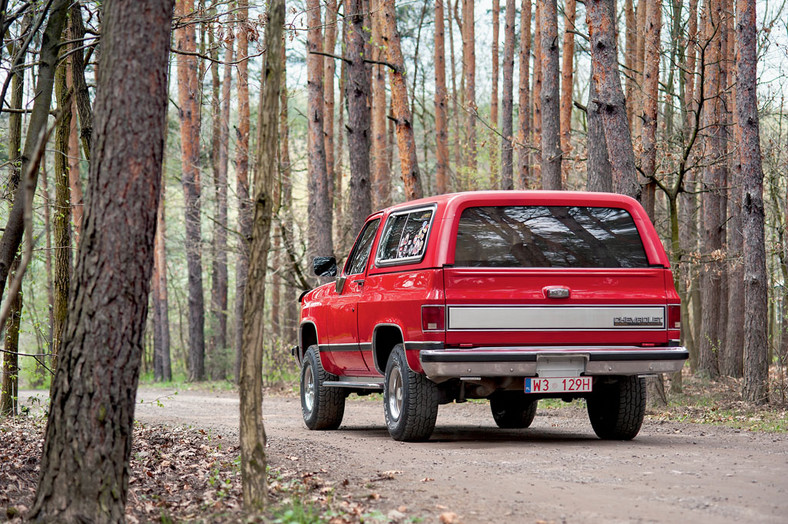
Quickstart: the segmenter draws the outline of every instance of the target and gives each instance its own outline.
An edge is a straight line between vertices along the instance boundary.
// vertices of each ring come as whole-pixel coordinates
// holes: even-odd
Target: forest
[[[671,258],[683,305],[682,334],[692,356],[690,370],[710,375],[743,376],[747,310],[744,306],[742,178],[737,130],[737,36],[732,2],[625,2],[615,7],[612,26],[599,25],[616,47],[611,78],[622,87],[628,133],[618,130],[607,160],[598,94],[591,79],[594,19],[590,4],[567,2],[370,2],[290,2],[285,21],[285,83],[281,92],[279,158],[266,299],[266,383],[288,380],[294,372],[288,349],[295,339],[298,294],[316,284],[309,270],[313,254],[345,255],[367,213],[395,202],[442,192],[487,189],[613,190],[639,196],[660,231]],[[169,89],[164,174],[142,373],[156,380],[237,380],[247,254],[244,239],[249,237],[249,181],[257,169],[249,152],[255,149],[265,16],[263,4],[204,0],[176,3],[168,76]],[[3,101],[4,221],[11,221],[15,180],[13,151],[19,151],[22,130],[51,128],[33,203],[33,250],[5,329],[4,392],[15,374],[26,386],[45,387],[55,365],[67,313],[69,279],[81,233],[83,197],[90,159],[92,114],[101,32],[101,8],[94,1],[70,4],[54,77],[50,119],[32,122],[37,60],[49,4],[7,3]],[[782,373],[788,340],[783,334],[788,251],[783,240],[786,230],[786,156],[785,105],[786,31],[783,6],[763,2],[756,37],[758,111],[764,180],[765,244],[768,281],[768,361]],[[14,246],[4,242],[2,268],[13,276]],[[618,182],[621,168],[638,172]],[[635,166],[613,165],[628,158]]]
[[[741,398],[754,404],[785,403],[788,314],[788,28],[785,4],[763,0],[519,0],[323,0],[287,1],[282,22],[267,3],[242,0],[202,0],[154,1],[156,14],[138,15],[141,31],[167,23],[148,50],[116,42],[126,31],[112,1],[1,0],[0,19],[3,31],[0,127],[3,197],[0,207],[0,294],[2,298],[2,414],[15,415],[17,390],[53,387],[65,347],[92,334],[74,322],[75,315],[97,300],[81,285],[105,271],[101,253],[120,258],[134,245],[153,260],[150,270],[130,272],[148,301],[121,309],[141,323],[139,354],[131,354],[142,381],[243,381],[245,319],[255,317],[256,335],[262,337],[262,382],[267,385],[294,383],[297,371],[289,349],[295,343],[299,295],[319,283],[310,270],[314,255],[345,257],[368,213],[395,203],[453,191],[530,189],[612,191],[638,198],[654,222],[671,259],[675,285],[682,299],[682,337],[692,356],[684,374],[739,378]],[[119,70],[136,77],[156,52],[163,58],[161,86],[142,88],[161,93],[161,100],[101,98],[98,86]],[[97,174],[129,155],[161,124],[162,153],[124,173],[133,181],[152,167],[163,171],[161,181],[144,190],[111,183]],[[90,205],[128,230],[94,253],[79,244],[94,240],[103,222],[84,215]],[[159,124],[133,129],[111,129],[98,115],[124,105],[133,115]],[[682,374],[651,383],[652,399],[664,403],[682,388]],[[118,200],[159,206],[124,214],[103,205],[112,190]],[[265,36],[274,22],[281,33],[279,45]],[[127,297],[110,283],[90,289]]]

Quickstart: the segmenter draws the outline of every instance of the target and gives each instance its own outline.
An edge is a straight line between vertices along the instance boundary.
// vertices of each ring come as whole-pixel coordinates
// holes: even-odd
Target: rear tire
[[[384,385],[384,410],[387,427],[392,438],[399,441],[419,441],[428,440],[434,429],[437,417],[439,399],[437,385],[428,379],[425,375],[412,371],[408,365],[404,348],[401,343],[394,347],[387,364]]]
[[[595,433],[599,438],[607,440],[631,440],[637,435],[643,423],[646,407],[646,389],[645,378],[634,376],[618,377],[611,380],[601,380],[594,384],[595,391],[587,398],[587,407],[590,420]]]
[[[344,414],[345,404],[345,391],[341,388],[327,387],[323,385],[326,381],[337,380],[336,376],[325,371],[322,366],[318,349],[316,345],[311,345],[304,355],[300,377],[300,393],[303,419],[307,427],[311,430],[328,430],[337,429],[340,425]]]
[[[490,406],[493,417],[498,427],[504,429],[517,429],[528,428],[534,420],[537,411],[538,403],[538,399],[529,398],[524,393],[513,391],[502,391],[494,394],[490,397]]]

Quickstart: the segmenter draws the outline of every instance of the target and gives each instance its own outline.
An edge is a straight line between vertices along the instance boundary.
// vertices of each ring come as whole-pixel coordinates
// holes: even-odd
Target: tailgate
[[[664,345],[668,344],[666,296],[664,268],[612,268],[608,269],[544,268],[465,268],[445,268],[446,330],[446,344],[450,347],[490,346],[645,345]]]

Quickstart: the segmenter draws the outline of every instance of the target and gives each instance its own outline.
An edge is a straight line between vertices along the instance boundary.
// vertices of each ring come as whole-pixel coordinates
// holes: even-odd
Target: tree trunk
[[[565,24],[563,40],[563,50],[561,76],[560,128],[560,135],[562,155],[562,182],[565,187],[571,166],[569,160],[572,151],[571,136],[571,127],[573,104],[573,77],[575,36],[576,0],[566,0],[564,12],[565,18]]]
[[[465,150],[466,167],[469,175],[475,176],[477,169],[477,146],[476,127],[477,109],[475,91],[476,86],[475,81],[476,66],[475,55],[475,27],[474,0],[462,0],[463,8],[462,22],[463,50],[463,68],[465,83],[465,98],[464,103],[467,114],[466,123],[466,139]]]
[[[559,61],[557,15],[557,0],[542,0],[540,8],[541,28],[541,50],[542,56],[541,63],[542,77],[541,100],[542,122],[541,155],[542,185],[543,189],[552,190],[559,190],[563,188],[561,177],[562,151],[560,145],[560,109],[559,86]]]
[[[729,178],[727,186],[729,187],[727,240],[728,260],[728,307],[726,343],[723,353],[723,365],[721,372],[726,375],[739,378],[743,376],[744,323],[745,318],[744,301],[744,274],[742,261],[743,257],[742,249],[743,241],[742,230],[741,161],[737,146],[741,143],[740,127],[736,125],[736,89],[735,76],[736,50],[735,25],[733,13],[734,7],[729,0],[726,3],[726,33],[729,37],[725,60],[731,70],[729,71],[726,104],[729,108],[730,126],[733,132],[733,139],[728,141]]]
[[[167,0],[146,0],[133,3],[110,1],[103,6],[101,63],[95,107],[94,149],[89,178],[86,214],[70,300],[71,309],[59,366],[55,375],[35,505],[27,517],[33,521],[96,522],[123,521],[128,488],[132,431],[153,254],[153,246],[164,146],[163,139],[167,98],[167,57],[169,52],[172,2]]]
[[[645,0],[647,4],[646,11],[646,24],[644,38],[645,57],[644,62],[643,111],[641,142],[642,149],[641,164],[641,169],[646,178],[646,182],[643,193],[643,205],[652,221],[655,221],[655,210],[656,184],[654,179],[656,172],[657,141],[656,143],[659,90],[659,71],[661,51],[662,0]]]
[[[341,208],[341,195],[337,194],[336,183],[334,126],[335,118],[335,100],[334,79],[336,67],[335,59],[331,57],[323,57],[324,119],[324,144],[326,159],[326,171],[329,184],[329,203],[332,209]],[[327,0],[325,7],[325,17],[324,52],[334,54],[337,37],[337,0]],[[341,214],[334,211],[335,219]]]
[[[350,164],[350,202],[352,202],[350,228],[353,236],[360,231],[367,217],[371,213],[370,166],[369,160],[370,156],[371,113],[369,103],[371,91],[370,86],[370,70],[363,60],[365,35],[363,23],[363,8],[361,0],[349,0],[347,4],[345,31],[345,40],[348,62],[348,79],[345,86],[346,100],[348,110],[347,133]]]
[[[757,59],[756,4],[754,0],[740,0],[736,2],[738,51],[737,70],[737,125],[741,140],[739,147],[742,173],[743,244],[744,258],[745,304],[745,331],[747,335],[744,347],[744,381],[743,395],[746,401],[758,403],[769,402],[768,373],[768,343],[767,334],[768,280],[766,272],[766,261],[764,227],[763,178],[757,105]]]
[[[400,37],[396,25],[394,0],[382,0],[382,32],[386,48],[387,61],[392,69],[390,78],[393,118],[396,124],[396,130],[397,144],[400,156],[401,174],[405,188],[405,195],[407,200],[419,199],[423,196],[422,186],[416,154],[416,148],[411,114],[408,104],[407,86],[405,76],[404,61],[400,45]]]
[[[445,17],[444,0],[435,0],[435,52],[434,56],[435,64],[435,118],[436,140],[436,194],[443,194],[448,192],[448,177],[449,161],[448,138],[447,98],[445,52],[445,30],[444,25]]]
[[[591,41],[591,54],[594,73],[592,81],[597,92],[596,111],[601,115],[608,151],[608,156],[611,166],[614,191],[638,199],[642,191],[637,180],[631,136],[628,125],[624,97],[619,75],[614,21],[615,17],[612,0],[590,0],[586,5],[588,23]]]
[[[506,0],[504,39],[503,86],[502,103],[502,123],[501,128],[502,132],[501,145],[501,188],[507,190],[514,189],[513,176],[513,86],[515,31],[515,0]]]
[[[68,171],[70,190],[70,219],[73,224],[73,241],[75,249],[78,247],[82,220],[84,199],[80,174],[80,140],[78,120],[78,106],[75,97],[71,97],[70,101],[71,121],[69,136],[69,166]],[[82,66],[81,78],[84,82],[84,60],[81,56],[77,57],[82,52],[74,49],[80,46],[82,42],[74,43],[70,52],[74,54],[67,60],[66,87],[73,92],[75,83],[80,83],[80,73],[75,73],[75,67]],[[81,13],[78,3],[71,6],[71,27],[70,38],[75,39],[76,35],[81,33],[74,27],[77,23],[77,16],[74,12],[75,8],[80,15],[79,22],[81,22]],[[88,106],[87,111],[92,123],[92,108]],[[85,35],[83,29],[81,34]]]
[[[52,367],[56,370],[58,357],[62,347],[63,337],[67,319],[71,266],[70,191],[68,170],[69,140],[71,121],[70,101],[68,99],[66,85],[66,69],[64,61],[57,69],[55,83],[56,96],[59,109],[63,113],[56,130],[54,162],[55,197],[55,210],[53,223],[54,235],[54,293],[53,322]]]
[[[307,0],[307,49],[308,133],[308,213],[310,218],[308,228],[309,259],[318,256],[332,256],[334,251],[332,233],[332,212],[329,196],[329,186],[331,182],[328,178],[326,167],[326,158],[324,136],[324,124],[323,57],[316,53],[322,52],[321,24],[321,9],[319,0]]]
[[[587,190],[595,192],[613,192],[612,168],[609,158],[608,150],[601,113],[601,108],[598,103],[599,99],[594,82],[592,80],[589,84],[589,95],[587,107],[587,117],[588,127],[586,148],[587,152]],[[593,62],[591,68],[591,77],[595,76]]]
[[[39,71],[35,89],[33,109],[30,114],[24,148],[22,152],[20,173],[26,173],[39,145],[39,138],[46,128],[50,107],[61,38],[68,10],[68,2],[64,0],[56,0],[52,5],[48,21],[41,40],[41,49],[39,55]],[[0,299],[3,295],[9,271],[21,242],[24,230],[24,216],[26,185],[12,179],[8,186],[7,191],[14,194],[13,204],[0,240]],[[33,173],[33,182],[31,190],[35,190],[38,172]]]
[[[158,370],[157,380],[172,381],[168,303],[166,248],[165,242],[166,234],[166,217],[165,212],[166,190],[166,182],[162,179],[160,199],[157,214],[157,226],[154,247],[153,291],[155,336],[154,347],[154,371]]]
[[[376,63],[372,68],[372,148],[373,155],[372,182],[372,208],[378,209],[389,206],[390,201],[390,178],[387,145],[387,132],[386,73],[385,66]],[[382,18],[382,13],[379,8],[380,0],[372,0],[373,8],[373,25],[372,30],[373,60],[380,62],[385,61],[385,52],[382,47],[383,41],[381,32]]]
[[[248,75],[248,36],[251,29],[248,20],[248,0],[240,0],[238,4],[237,21],[237,44],[238,80],[237,84],[239,121],[238,121],[235,165],[236,169],[236,189],[238,209],[238,228],[240,235],[237,247],[236,272],[234,344],[235,362],[234,374],[236,383],[240,383],[240,367],[241,363],[245,289],[248,271],[248,244],[251,232],[248,168],[250,121]]]
[[[721,193],[724,189],[723,184],[723,155],[720,128],[721,103],[720,96],[720,23],[719,0],[709,3],[706,15],[704,37],[707,47],[703,68],[704,78],[703,91],[708,98],[703,109],[703,122],[706,133],[706,138],[704,157],[703,184],[706,191],[703,195],[703,253],[707,262],[702,275],[702,317],[701,338],[699,352],[699,370],[706,372],[713,378],[717,378],[720,372],[719,363],[719,356],[724,325],[721,321],[722,288],[723,258],[722,204]]]
[[[93,118],[90,94],[85,77],[85,70],[86,66],[82,47],[86,31],[83,23],[80,2],[74,2],[70,9],[71,33],[70,37],[74,41],[73,48],[70,52],[72,64],[74,98],[80,121],[80,136],[85,157],[89,162],[91,158],[91,139],[93,131]],[[81,183],[79,192],[75,193],[72,183],[72,203],[82,204]],[[75,227],[75,233],[78,239],[81,220]],[[80,210],[80,220],[82,215]]]
[[[280,210],[282,243],[285,248],[293,237],[294,221],[292,207],[292,192],[291,163],[289,149],[289,129],[287,100],[288,102],[288,91],[286,85],[286,48],[282,49],[282,76],[280,90],[279,143],[281,198]],[[301,291],[294,283],[295,279],[288,279],[291,287],[286,287],[283,321],[283,339],[290,341],[297,341],[297,329],[300,310],[297,298]],[[338,133],[337,147],[341,159],[342,153],[342,133]],[[341,162],[338,166],[337,178],[341,181]],[[293,262],[293,274],[298,270]],[[340,110],[340,130],[342,127],[341,111]],[[342,93],[342,85],[339,92]]]
[[[518,137],[517,144],[519,189],[527,189],[533,185],[530,179],[530,128],[531,115],[530,110],[530,88],[529,67],[531,48],[531,0],[522,0],[521,11],[520,45],[519,56],[518,115]]]
[[[232,79],[233,41],[226,41],[225,65],[223,79],[219,82],[219,57],[218,48],[214,52],[216,61],[212,66],[212,133],[213,177],[215,200],[215,215],[213,223],[213,251],[211,277],[211,333],[209,357],[210,379],[215,380],[224,380],[227,375],[227,322],[228,288],[227,235],[228,228],[227,189],[230,101]],[[209,38],[213,39],[212,28]],[[212,42],[212,47],[219,44]]]
[[[177,50],[192,54],[183,54],[178,56],[178,95],[180,110],[182,181],[184,192],[185,222],[185,245],[188,275],[188,297],[189,357],[188,375],[190,381],[203,381],[205,374],[204,304],[202,280],[201,230],[200,147],[200,112],[197,57],[193,55],[196,51],[195,27],[192,19],[194,10],[194,0],[177,0],[175,14],[182,19],[182,25],[174,30]]]
[[[634,0],[625,0],[624,8],[625,28],[625,47],[626,51],[625,56],[625,87],[627,112],[627,116],[630,129],[633,127],[633,120],[635,107],[634,100],[636,85],[635,72],[637,41],[638,41]],[[643,3],[646,0],[638,0]]]
[[[264,85],[260,95],[258,126],[258,140],[257,163],[260,175],[255,178],[254,193],[254,216],[250,252],[249,278],[245,293],[245,308],[243,326],[243,351],[240,393],[240,416],[241,467],[243,491],[243,504],[246,509],[260,509],[265,505],[267,496],[265,447],[266,437],[263,423],[262,404],[263,398],[262,383],[265,316],[265,285],[273,206],[274,181],[279,168],[277,150],[280,88],[283,79],[282,58],[284,45],[283,32],[285,9],[284,0],[272,0],[268,12],[269,16],[265,34],[266,58],[263,75]]]
[[[500,60],[499,56],[500,26],[500,0],[493,0],[492,7],[492,83],[490,107],[490,120],[489,124],[493,131],[498,129],[499,115],[499,65]],[[494,189],[498,187],[498,154],[496,140],[490,140],[489,152],[490,158],[490,175],[489,186]],[[501,188],[505,184],[504,180],[501,180]],[[504,78],[504,90],[506,81]],[[505,132],[502,140],[505,140]],[[505,98],[505,92],[502,97]],[[504,63],[504,71],[506,66]]]
[[[18,360],[20,323],[23,304],[23,293],[18,293],[14,299],[5,328],[4,352],[2,356],[2,366],[0,370],[2,377],[2,384],[0,388],[0,417],[15,417],[18,413],[18,390],[19,364]],[[12,281],[16,276],[21,257],[17,257],[14,262],[9,277]]]
[[[533,33],[534,59],[533,82],[531,97],[532,109],[532,144],[530,164],[533,172],[532,181],[534,189],[542,188],[542,164],[541,160],[542,140],[542,108],[541,95],[543,78],[542,61],[542,43],[541,34],[543,1],[535,0],[534,29]]]

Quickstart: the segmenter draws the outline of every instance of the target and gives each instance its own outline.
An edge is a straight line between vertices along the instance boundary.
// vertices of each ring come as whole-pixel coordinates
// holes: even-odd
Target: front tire
[[[638,434],[644,419],[646,407],[646,389],[645,378],[636,376],[627,376],[605,381],[601,380],[594,384],[595,391],[587,398],[587,408],[590,420],[595,433],[599,438],[607,440],[631,440]]]
[[[394,347],[387,364],[384,385],[384,409],[387,427],[392,438],[399,441],[421,441],[429,439],[434,429],[437,418],[438,406],[438,390],[437,385],[428,379],[425,375],[412,371],[408,365],[404,348],[401,343]]]
[[[538,403],[538,399],[530,399],[523,393],[512,391],[503,391],[493,394],[490,398],[490,406],[493,417],[498,427],[504,429],[516,429],[529,428],[535,417]]]
[[[337,429],[340,425],[344,414],[345,404],[345,393],[342,388],[326,387],[324,382],[338,379],[323,369],[317,345],[311,345],[304,355],[300,377],[300,393],[303,419],[307,427],[311,430],[328,430]]]

